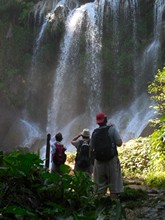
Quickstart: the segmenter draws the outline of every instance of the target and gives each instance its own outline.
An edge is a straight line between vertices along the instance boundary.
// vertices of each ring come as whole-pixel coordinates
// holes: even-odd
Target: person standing
[[[66,153],[65,155],[66,148],[62,143],[63,137],[61,133],[59,131],[55,136],[55,143],[51,145],[52,150],[51,153],[51,160],[52,164],[51,169],[51,173],[58,172],[60,173],[60,165],[65,163],[66,159]]]
[[[93,171],[91,162],[90,157],[90,133],[89,129],[83,129],[83,131],[77,135],[71,140],[71,144],[75,147],[77,151],[75,159],[74,171],[82,171],[86,173],[90,176],[92,175],[92,171]]]
[[[107,188],[109,188],[111,197],[114,198],[123,191],[123,182],[122,178],[120,162],[118,156],[117,146],[121,146],[122,144],[122,140],[119,134],[114,125],[107,125],[107,118],[106,114],[101,112],[96,115],[96,123],[100,126],[94,130],[92,134],[91,141],[91,146],[92,150],[94,153],[94,176],[95,190],[99,195],[103,195],[107,192]]]

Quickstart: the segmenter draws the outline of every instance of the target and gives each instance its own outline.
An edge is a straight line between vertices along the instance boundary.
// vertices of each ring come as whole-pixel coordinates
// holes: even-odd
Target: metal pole
[[[49,165],[50,151],[50,144],[51,134],[47,134],[47,138],[46,151],[46,160],[45,167],[49,169]]]

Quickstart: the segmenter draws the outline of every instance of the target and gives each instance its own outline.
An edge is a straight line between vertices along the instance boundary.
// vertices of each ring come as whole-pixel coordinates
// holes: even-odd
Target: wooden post
[[[3,151],[0,151],[0,166],[4,165],[3,164]]]
[[[49,165],[50,151],[50,143],[51,135],[49,134],[47,134],[47,138],[46,151],[46,160],[45,167],[49,169]]]

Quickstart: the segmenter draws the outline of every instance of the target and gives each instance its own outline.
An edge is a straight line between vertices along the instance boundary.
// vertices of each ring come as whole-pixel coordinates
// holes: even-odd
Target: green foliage
[[[139,189],[134,189],[129,187],[126,187],[125,186],[124,191],[121,195],[121,200],[126,202],[127,206],[127,208],[133,209],[134,208],[138,207],[143,206],[143,201],[147,199],[147,192],[143,190]]]
[[[4,16],[5,18],[9,17],[7,15],[8,12],[10,20],[13,21],[13,20],[18,18],[19,23],[23,24],[27,23],[29,14],[31,9],[33,6],[35,1],[34,0],[28,1],[30,0],[0,0],[0,11],[3,15],[4,12]],[[19,16],[14,16],[17,15]]]
[[[149,165],[150,163],[149,156],[150,148],[149,143],[147,138],[138,138],[138,139],[128,142],[126,146],[122,148],[119,148],[119,155],[122,168],[123,174],[127,176],[135,176],[144,175],[148,170]]]
[[[34,4],[31,0],[30,2],[28,1],[29,2],[22,1],[21,8],[21,12],[18,20],[19,20],[20,23],[27,23],[28,19],[28,18],[30,11],[34,5]]]
[[[147,176],[145,176],[146,182],[147,184],[158,187],[162,187],[165,182],[164,180],[165,164],[165,148],[164,150],[165,142],[165,69],[164,67],[162,71],[158,70],[158,72],[155,76],[153,81],[148,87],[148,92],[151,96],[151,99],[155,101],[156,105],[153,107],[157,112],[160,116],[161,117],[153,120],[152,119],[153,126],[158,125],[156,126],[160,129],[155,129],[155,130],[148,138],[149,148],[148,155],[150,163],[149,163]],[[154,174],[153,172],[154,169]]]
[[[129,177],[133,178],[135,177],[142,178],[145,182],[147,185],[152,186],[159,188],[159,187],[163,188],[164,181],[165,163],[164,135],[165,135],[163,132],[165,128],[163,127],[158,130],[155,130],[152,135],[146,138],[140,138],[127,142],[125,147],[119,149],[119,153],[123,176],[128,178]],[[155,173],[155,175],[153,175],[153,174],[153,169]],[[162,176],[161,174],[162,171]]]
[[[19,177],[22,176],[27,176],[29,177],[32,172],[38,167],[42,164],[42,160],[38,158],[38,155],[30,153],[25,152],[22,150],[17,150],[19,151],[14,151],[8,155],[4,155],[3,160],[3,167],[6,167],[8,170],[8,175],[11,176]],[[3,175],[3,172],[1,172],[0,175]]]
[[[121,219],[123,215],[122,207],[119,201],[113,202],[108,202],[107,207],[103,206],[102,202],[96,199],[93,190],[93,183],[89,177],[84,172],[75,172],[73,176],[70,172],[70,167],[66,165],[62,165],[60,168],[61,173],[49,173],[49,171],[43,167],[43,162],[38,155],[20,149],[7,154],[2,155],[1,159],[0,176],[1,180],[0,185],[0,210],[1,216],[4,220],[8,218],[13,219],[55,219],[60,216],[63,219],[70,217],[73,219],[89,219],[94,220],[101,217],[106,220],[108,216],[112,216],[111,220]]]
[[[153,187],[164,189],[165,189],[165,172],[160,171],[154,172],[156,171],[152,172],[151,172],[146,176],[145,181],[146,182],[148,186]]]
[[[109,219],[114,220],[122,220],[126,219],[125,213],[121,205],[120,200],[113,201],[107,196],[108,197],[103,197],[98,200],[96,200],[96,211],[95,218],[90,218],[93,219],[98,219],[105,220]],[[83,219],[87,219],[89,218],[85,218]]]
[[[16,219],[20,219],[28,217],[28,218],[32,219],[36,219],[37,216],[32,212],[29,211],[23,208],[22,208],[15,206],[7,206],[9,207],[5,207],[3,211],[4,211],[4,214],[15,216]]]
[[[128,201],[133,200],[138,200],[145,199],[147,196],[147,192],[143,190],[139,189],[136,189],[138,190],[129,187],[125,187],[124,190],[124,191],[121,195],[122,200],[130,200]]]
[[[163,115],[162,119],[162,121],[158,121],[159,124],[165,124],[165,120],[163,118],[165,118],[165,66],[162,71],[158,70],[158,72],[155,76],[154,80],[153,81],[148,87],[148,93],[151,94],[151,99],[155,101],[156,102],[156,106],[153,107],[158,111],[158,113],[161,115]]]
[[[163,125],[159,130],[155,130],[151,136],[150,134],[150,155],[151,165],[150,169],[152,170],[154,169],[156,171],[165,171],[165,147],[164,149],[165,143],[165,125]]]

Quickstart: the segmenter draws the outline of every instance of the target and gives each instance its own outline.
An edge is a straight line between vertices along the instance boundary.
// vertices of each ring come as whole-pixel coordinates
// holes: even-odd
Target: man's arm
[[[77,135],[71,140],[71,144],[76,147],[77,147],[77,143],[78,141],[77,140],[83,135],[81,133]]]

